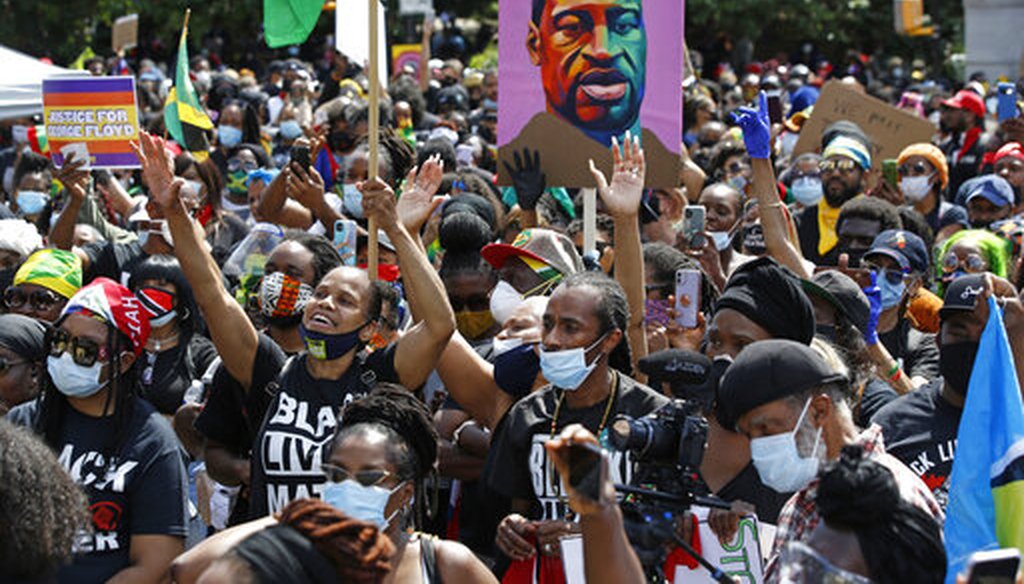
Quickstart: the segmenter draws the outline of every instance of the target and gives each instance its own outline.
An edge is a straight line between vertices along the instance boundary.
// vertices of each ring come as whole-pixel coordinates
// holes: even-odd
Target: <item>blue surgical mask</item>
[[[879,286],[881,294],[881,306],[883,310],[888,310],[898,305],[902,298],[906,288],[902,278],[898,284],[892,284],[888,278],[883,277],[877,279],[877,285]]]
[[[19,190],[16,199],[19,210],[23,216],[36,215],[42,212],[49,200],[48,194],[41,191],[27,190]]]
[[[709,233],[717,251],[722,251],[728,248],[732,240],[732,235],[727,231],[717,231]]]
[[[363,196],[362,192],[357,189],[355,184],[343,184],[343,204],[346,215],[355,218],[364,218],[364,213],[362,203]]]
[[[294,120],[288,120],[281,122],[279,128],[280,134],[284,139],[293,140],[302,135],[302,129],[299,123]]]
[[[820,462],[818,450],[821,442],[822,428],[818,428],[811,454],[807,457],[800,456],[796,438],[809,407],[810,399],[808,399],[792,431],[785,433],[755,438],[750,441],[751,457],[754,465],[763,483],[780,493],[790,493],[801,489],[814,479],[820,466]]]
[[[557,387],[567,391],[574,391],[585,381],[596,367],[600,359],[600,355],[588,365],[586,361],[586,353],[602,342],[607,335],[603,335],[587,348],[582,347],[557,351],[545,351],[542,345],[540,351],[540,367],[545,379]]]
[[[486,98],[484,98],[481,103],[482,107],[485,109],[494,110],[498,110],[498,105],[496,101]]]
[[[242,130],[233,126],[228,126],[222,124],[218,126],[218,139],[221,146],[232,147],[241,143],[243,135]]]
[[[106,385],[106,382],[99,382],[102,364],[98,361],[89,367],[82,366],[74,362],[70,351],[66,351],[58,356],[49,355],[47,359],[47,370],[53,383],[60,392],[68,397],[85,398],[95,394]]]
[[[534,345],[520,345],[497,354],[497,347],[495,347],[496,355],[493,359],[494,368],[493,373],[495,382],[500,389],[517,399],[527,395],[532,390],[537,377],[540,372],[540,362]]]
[[[352,479],[347,479],[338,483],[328,483],[323,490],[322,497],[324,501],[350,517],[376,524],[382,531],[387,529],[391,521],[398,512],[397,508],[388,518],[383,515],[391,495],[403,487],[404,481],[391,490],[378,486],[365,486]]]
[[[823,195],[823,191],[821,179],[816,177],[802,177],[793,181],[790,190],[796,202],[806,207],[812,206],[817,204]]]
[[[728,184],[735,189],[741,193],[743,193],[745,188],[748,183],[746,176],[742,174],[738,174],[731,177],[727,180],[727,184]]]

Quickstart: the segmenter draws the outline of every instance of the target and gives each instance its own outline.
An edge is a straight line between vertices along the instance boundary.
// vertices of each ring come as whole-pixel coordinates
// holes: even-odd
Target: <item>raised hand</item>
[[[534,210],[546,187],[546,178],[541,169],[539,151],[530,152],[528,149],[524,149],[521,156],[519,152],[514,152],[515,167],[513,167],[505,160],[504,165],[513,182],[519,206],[526,211]]]
[[[646,168],[644,152],[639,143],[639,138],[633,136],[627,131],[624,144],[620,146],[617,140],[613,138],[612,148],[613,160],[613,173],[610,186],[605,176],[596,166],[592,160],[589,161],[590,170],[595,180],[598,192],[607,211],[613,216],[634,216],[638,214],[643,192]]]
[[[54,173],[54,179],[62,183],[67,189],[71,190],[71,185],[77,182],[87,182],[89,175],[89,171],[81,169],[88,161],[75,159],[75,154],[72,152],[65,157],[63,166]]]
[[[308,209],[315,212],[324,202],[324,182],[318,171],[313,168],[303,168],[299,163],[291,162],[285,170],[286,190],[288,196],[294,199]]]
[[[768,115],[767,98],[765,92],[761,91],[759,95],[759,106],[757,110],[743,106],[731,114],[733,122],[739,125],[742,130],[744,140],[749,156],[755,159],[770,159],[771,145],[771,126]]]
[[[174,180],[173,161],[169,153],[165,148],[163,139],[152,135],[146,132],[140,132],[138,143],[133,141],[131,145],[141,164],[143,179],[149,189],[151,197],[164,208],[177,200],[178,190],[172,191],[171,185]]]
[[[870,273],[870,285],[863,290],[869,301],[870,307],[868,320],[863,334],[866,345],[874,345],[879,342],[878,329],[879,320],[882,309],[881,289],[877,284],[877,272],[873,270]]]
[[[398,215],[396,209],[396,198],[394,192],[388,184],[378,178],[368,180],[357,183],[357,189],[363,193],[362,203],[364,214],[368,220],[376,220],[377,227],[386,232],[398,225]]]
[[[399,219],[409,232],[413,234],[419,233],[422,227],[445,198],[434,196],[441,184],[443,175],[443,163],[438,154],[427,159],[419,169],[413,167],[406,176],[405,187],[397,203],[397,211]]]

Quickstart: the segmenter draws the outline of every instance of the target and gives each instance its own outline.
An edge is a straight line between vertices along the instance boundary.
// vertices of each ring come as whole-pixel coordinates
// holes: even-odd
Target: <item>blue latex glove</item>
[[[759,94],[759,108],[755,110],[744,106],[731,114],[733,122],[740,126],[748,153],[752,159],[769,159],[771,150],[770,145],[771,127],[768,115],[767,97],[762,90]]]
[[[873,270],[870,273],[870,285],[863,290],[869,301],[870,309],[866,329],[863,333],[864,340],[867,345],[874,345],[879,342],[878,327],[880,314],[882,313],[882,296],[880,287],[877,284],[877,272]]]

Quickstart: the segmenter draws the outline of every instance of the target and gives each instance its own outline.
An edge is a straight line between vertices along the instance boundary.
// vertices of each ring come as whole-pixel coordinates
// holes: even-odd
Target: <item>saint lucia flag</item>
[[[956,575],[963,570],[969,555],[979,550],[1013,547],[1024,550],[1024,410],[1010,346],[1003,322],[1002,312],[993,298],[988,298],[990,315],[980,341],[958,433],[944,533],[949,565],[946,582],[955,582]]]
[[[187,50],[187,16],[180,39],[177,61],[175,69],[175,82],[169,93],[164,106],[164,118],[168,133],[185,149],[189,151],[200,162],[208,157],[209,144],[204,131],[213,129],[213,125],[203,109],[189,77],[189,62]]]

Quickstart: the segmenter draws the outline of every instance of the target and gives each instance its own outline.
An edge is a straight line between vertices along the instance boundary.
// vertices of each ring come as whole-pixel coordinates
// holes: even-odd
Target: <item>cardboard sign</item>
[[[422,62],[422,45],[418,44],[398,44],[392,46],[391,54],[392,56],[392,76],[400,74],[407,65],[411,65],[418,74],[421,70]]]
[[[537,23],[533,23],[532,2],[499,2],[499,78],[499,185],[513,184],[504,163],[514,166],[514,153],[524,150],[538,151],[548,187],[595,187],[587,162],[592,159],[611,181],[612,161],[610,146],[614,137],[621,143],[627,131],[641,138],[647,163],[646,186],[656,188],[678,187],[682,128],[683,1],[623,0],[574,7],[581,11],[569,32],[555,30],[552,14],[558,16],[566,0],[553,0],[546,3]],[[595,60],[593,50],[603,56]]]
[[[583,538],[581,534],[570,535],[560,538],[560,545],[561,555],[566,584],[586,584],[584,556],[583,545],[584,547]]]
[[[708,509],[694,507],[692,510],[698,520],[701,549],[700,553],[712,564],[719,567],[728,575],[741,584],[760,584],[763,580],[763,559],[761,545],[761,533],[758,520],[752,516],[744,517],[741,521],[736,535],[732,541],[723,546],[708,524]],[[692,570],[684,566],[677,566],[672,582],[679,584],[715,584],[707,570],[700,566]]]
[[[112,48],[115,53],[132,48],[137,47],[138,33],[138,13],[120,17],[114,22],[112,32]]]
[[[881,167],[881,161],[890,158],[895,159],[906,146],[914,143],[929,142],[936,129],[931,122],[906,111],[901,110],[880,100],[860,93],[839,81],[832,81],[825,85],[809,119],[804,123],[793,155],[809,152],[819,152],[821,136],[827,126],[836,121],[847,120],[855,123],[865,132],[872,144],[872,165]]]
[[[84,144],[89,155],[91,168],[138,168],[139,163],[129,143],[139,137],[138,117],[134,77],[127,76],[62,79],[45,79],[42,84],[44,121],[53,161],[58,168],[64,163],[63,147],[70,144]]]

